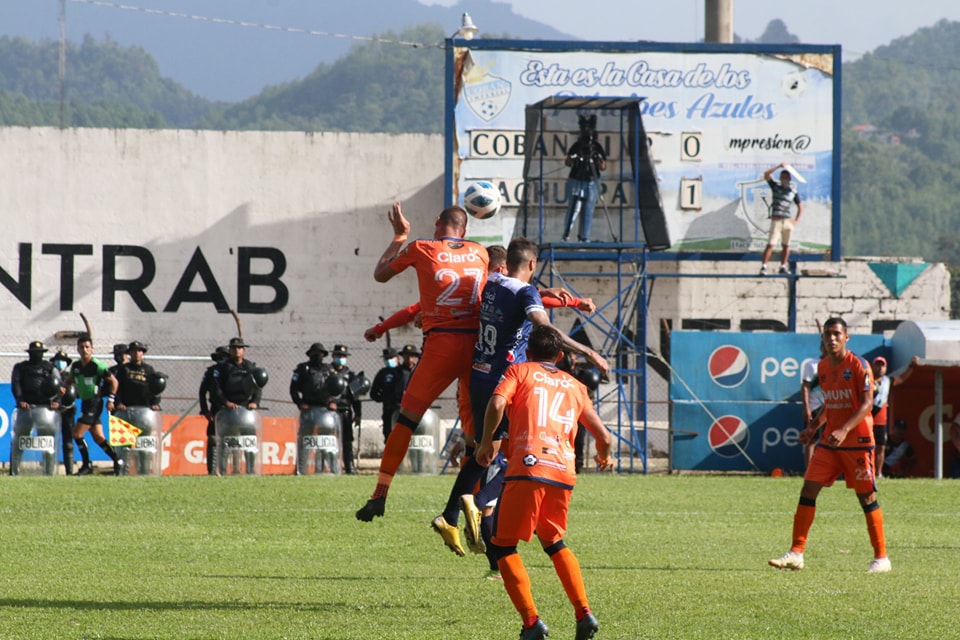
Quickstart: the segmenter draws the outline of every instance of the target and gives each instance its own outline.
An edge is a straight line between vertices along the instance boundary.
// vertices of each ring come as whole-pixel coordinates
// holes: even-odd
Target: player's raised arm
[[[389,265],[398,255],[408,237],[410,229],[410,223],[403,215],[400,202],[395,202],[387,215],[393,229],[394,234],[393,238],[376,265],[374,273],[374,279],[379,282],[387,282],[398,273]]]

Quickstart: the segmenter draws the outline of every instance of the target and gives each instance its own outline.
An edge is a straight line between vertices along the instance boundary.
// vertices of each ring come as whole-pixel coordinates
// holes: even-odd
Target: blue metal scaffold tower
[[[562,286],[577,294],[574,279],[614,279],[616,289],[607,302],[599,303],[595,312],[581,317],[582,322],[604,337],[597,348],[611,364],[610,385],[601,386],[600,411],[617,439],[617,452],[623,471],[648,471],[647,302],[651,281],[647,275],[648,252],[668,249],[670,242],[655,171],[641,117],[641,98],[555,96],[526,107],[526,156],[524,166],[525,197],[517,221],[517,234],[536,239],[540,247],[540,282],[546,286]],[[604,147],[609,163],[608,181],[598,178],[600,193],[597,213],[598,227],[609,235],[597,242],[563,242],[567,196],[561,197],[558,176],[569,149],[569,131],[576,131],[575,118],[584,113],[598,116],[599,143]]]

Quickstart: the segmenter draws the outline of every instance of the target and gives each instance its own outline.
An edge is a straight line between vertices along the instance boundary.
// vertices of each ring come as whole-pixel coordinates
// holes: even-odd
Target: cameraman
[[[588,242],[595,206],[599,197],[599,172],[606,169],[606,154],[597,140],[596,115],[578,117],[580,132],[578,140],[571,147],[564,163],[571,168],[565,189],[565,194],[568,205],[564,226],[563,241],[568,240],[576,215],[580,215],[580,226],[578,236],[579,242]],[[580,210],[576,211],[579,203]]]

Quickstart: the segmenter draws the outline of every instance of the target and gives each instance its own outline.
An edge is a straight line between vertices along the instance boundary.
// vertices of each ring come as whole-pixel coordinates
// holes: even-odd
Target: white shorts
[[[789,245],[793,229],[796,221],[792,218],[773,218],[771,221],[768,238],[768,244],[772,246],[778,244]]]

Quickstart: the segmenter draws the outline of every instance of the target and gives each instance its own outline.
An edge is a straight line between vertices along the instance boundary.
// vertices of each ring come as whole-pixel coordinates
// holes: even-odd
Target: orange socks
[[[869,537],[875,553],[876,558],[886,557],[885,537],[884,532],[882,510],[878,507],[875,509],[865,513]]]
[[[393,427],[387,440],[379,469],[378,482],[372,497],[374,499],[386,496],[393,478],[404,458],[413,434],[412,429],[398,422]]]
[[[589,607],[585,588],[579,564],[577,558],[569,548],[564,548],[550,556],[557,574],[570,601],[574,608],[576,614],[582,617],[582,612],[586,609],[589,613]]]
[[[816,508],[817,507],[800,503],[798,506],[795,514],[793,526],[793,540],[791,550],[802,554],[805,548],[808,534],[814,520]]]
[[[505,588],[511,600],[524,622],[524,626],[528,627],[535,623],[538,616],[537,610],[533,600],[529,576],[519,553],[511,553],[498,559],[498,567],[504,582]]]

